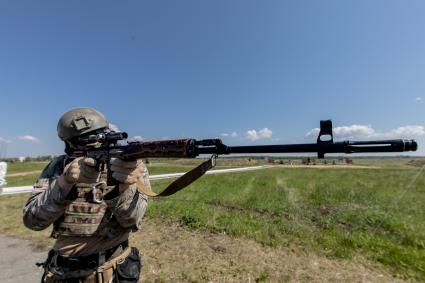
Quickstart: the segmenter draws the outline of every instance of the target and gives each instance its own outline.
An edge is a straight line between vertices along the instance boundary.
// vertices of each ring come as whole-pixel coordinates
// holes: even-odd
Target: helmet
[[[104,128],[108,128],[109,124],[105,116],[101,113],[92,108],[75,108],[63,114],[58,123],[57,128],[57,132],[60,139],[64,141],[67,141],[78,136],[97,130]]]

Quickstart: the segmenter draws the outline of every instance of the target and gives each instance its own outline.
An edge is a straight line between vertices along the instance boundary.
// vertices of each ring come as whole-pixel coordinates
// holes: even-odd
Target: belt
[[[129,244],[128,239],[118,245],[104,251],[97,253],[85,256],[69,257],[62,256],[58,254],[56,258],[56,262],[57,266],[67,268],[71,270],[77,270],[90,268],[92,269],[96,268],[112,258],[117,256],[123,252],[127,248]],[[118,254],[114,254],[118,252]]]

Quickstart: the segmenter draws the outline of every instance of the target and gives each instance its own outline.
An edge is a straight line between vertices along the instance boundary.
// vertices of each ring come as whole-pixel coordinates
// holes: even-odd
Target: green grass
[[[8,174],[21,173],[32,171],[36,171],[37,170],[41,171],[48,163],[46,162],[27,162],[21,163],[18,162],[14,163],[8,163],[8,168],[7,172]]]
[[[199,161],[194,164],[190,165],[182,165],[166,163],[152,163],[147,165],[149,172],[150,175],[162,174],[173,173],[181,173],[189,171],[201,163],[201,161]],[[232,165],[228,164],[229,165],[218,165],[213,168],[216,169],[223,169],[235,167],[240,167],[240,165],[234,164],[236,165]]]
[[[0,196],[0,231],[8,235],[14,236],[18,236],[22,238],[31,240],[33,245],[37,248],[45,249],[53,244],[53,240],[49,236],[51,232],[51,228],[41,231],[32,231],[25,227],[22,222],[22,210],[28,198],[28,194],[17,194],[19,195],[4,196]]]
[[[31,174],[19,176],[6,177],[7,185],[7,187],[22,186],[29,185],[33,185],[36,181],[39,175],[39,173],[35,173]]]
[[[425,158],[421,157],[389,157],[385,158],[360,158],[354,159],[354,164],[357,165],[375,166],[383,168],[400,169],[412,169],[412,168],[424,165],[425,161]]]
[[[160,174],[175,173],[186,172],[194,168],[195,165],[178,165],[163,163],[156,163],[152,164],[148,164],[148,166],[149,174],[153,175]]]
[[[171,197],[151,201],[146,217],[177,221],[192,229],[224,233],[232,236],[249,238],[268,246],[285,246],[296,245],[307,251],[311,250],[329,257],[350,258],[360,255],[385,266],[396,276],[425,281],[425,174],[420,175],[412,187],[408,187],[419,168],[406,166],[404,159],[399,167],[393,160],[383,169],[342,169],[276,168],[253,172],[205,176],[184,190]],[[27,194],[0,198],[0,208],[3,218],[0,222],[0,230],[21,235],[24,231],[20,223],[21,209],[25,202]],[[150,174],[155,174],[187,171],[194,166],[163,163],[159,164],[149,164]],[[28,175],[19,180],[16,176],[7,180],[16,185],[32,184],[37,176]],[[153,189],[159,193],[171,180],[153,182]]]
[[[313,250],[331,257],[350,258],[356,255],[363,255],[373,261],[382,263],[391,269],[394,274],[425,280],[425,185],[425,176],[421,175],[407,193],[405,189],[418,170],[362,169],[271,169],[255,172],[205,177],[175,196],[151,202],[147,215],[154,218],[171,218],[191,228],[226,233],[236,237],[246,237],[271,246],[300,245],[307,250]],[[158,191],[169,182],[162,181],[154,183],[154,190]],[[404,197],[395,205],[394,200],[402,195]]]

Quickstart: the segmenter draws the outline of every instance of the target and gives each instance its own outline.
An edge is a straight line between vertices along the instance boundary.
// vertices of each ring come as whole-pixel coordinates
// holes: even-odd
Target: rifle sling
[[[215,166],[215,160],[216,156],[214,155],[208,160],[202,163],[198,166],[177,179],[167,186],[167,188],[159,194],[154,192],[149,188],[146,187],[142,181],[137,181],[137,186],[139,191],[151,197],[159,197],[168,196],[172,195],[186,187],[191,184],[206,173],[207,171]]]

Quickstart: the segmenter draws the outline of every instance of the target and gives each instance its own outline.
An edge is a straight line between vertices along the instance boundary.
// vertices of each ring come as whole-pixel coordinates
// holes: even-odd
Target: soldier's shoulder
[[[55,157],[43,170],[40,176],[40,178],[48,178],[62,174],[64,168],[66,163],[67,158],[68,159],[67,155],[62,155]]]

